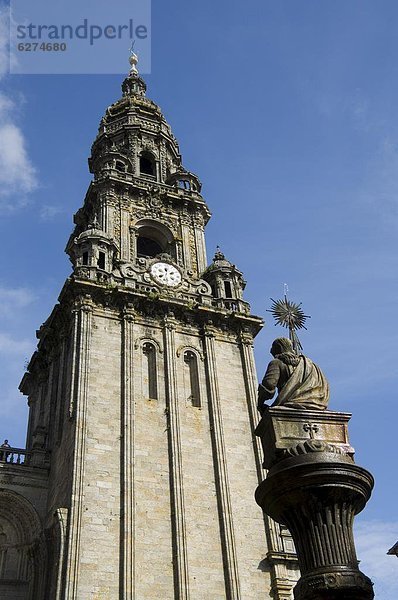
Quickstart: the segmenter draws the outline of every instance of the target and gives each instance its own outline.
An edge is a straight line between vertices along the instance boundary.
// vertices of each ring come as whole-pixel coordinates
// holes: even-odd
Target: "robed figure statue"
[[[307,357],[303,355],[297,355],[294,351],[291,341],[286,338],[278,338],[273,343],[270,351],[274,358],[269,364],[258,390],[258,409],[262,415],[266,406],[264,402],[273,398],[277,388],[278,394],[272,406],[283,406],[291,408],[318,410],[326,410],[329,399],[329,385],[320,368]]]

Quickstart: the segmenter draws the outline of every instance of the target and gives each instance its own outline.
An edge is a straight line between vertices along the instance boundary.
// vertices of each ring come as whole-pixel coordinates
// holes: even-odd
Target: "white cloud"
[[[17,197],[15,201],[10,200],[4,203],[8,208],[13,208],[14,202],[18,206],[25,203],[20,195],[22,192],[23,198],[28,193],[33,191],[37,186],[37,182],[35,170],[32,165],[26,151],[26,146],[23,134],[19,127],[7,119],[6,121],[0,124],[0,200],[6,198],[12,198],[15,194]],[[0,120],[2,116],[0,112]]]
[[[3,93],[0,96],[0,210],[14,210],[26,204],[27,200],[27,195],[36,189],[38,185],[36,171],[28,155],[24,134],[15,121],[13,109],[14,104],[11,98]],[[4,79],[8,69],[8,41],[9,37],[8,28],[8,9],[3,6],[0,10],[0,80]]]
[[[31,354],[34,348],[34,344],[29,339],[21,340],[15,339],[8,335],[4,333],[0,333],[0,354],[4,354],[7,356],[12,355],[27,356]]]
[[[17,387],[6,386],[2,394],[0,405],[0,443],[7,438],[12,446],[25,448],[26,424],[28,409],[26,400],[18,390]]]
[[[4,76],[7,73],[9,61],[8,54],[8,45],[9,35],[8,31],[9,23],[9,12],[8,7],[3,5],[0,9],[0,77]]]
[[[0,315],[8,317],[19,313],[20,309],[25,307],[32,303],[36,298],[35,294],[27,288],[8,288],[0,285]]]
[[[42,221],[49,221],[53,219],[57,216],[65,212],[63,208],[61,206],[53,205],[43,205],[40,210],[39,216]]]
[[[383,600],[395,600],[398,596],[398,559],[394,556],[387,555],[387,551],[393,546],[398,539],[398,522],[368,521],[358,521],[355,526],[355,535],[357,554],[360,561],[360,569],[374,582],[376,598],[383,598]]]
[[[6,96],[5,94],[1,93],[0,94],[0,114],[4,116],[8,114],[14,106],[14,104],[11,99]]]

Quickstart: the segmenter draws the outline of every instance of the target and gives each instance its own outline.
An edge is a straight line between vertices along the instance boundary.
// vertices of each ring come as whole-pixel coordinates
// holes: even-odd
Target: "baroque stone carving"
[[[266,478],[258,487],[255,494],[257,502],[268,516],[288,528],[292,535],[296,549],[301,573],[301,577],[294,590],[294,600],[371,600],[374,596],[371,582],[358,568],[352,530],[354,516],[364,508],[373,487],[373,477],[366,471],[353,463],[353,451],[348,442],[347,425],[350,415],[334,412],[277,407],[266,409],[255,434],[260,437],[264,452],[264,466],[270,469]]]
[[[314,452],[326,452],[344,455],[351,455],[350,448],[337,445],[320,440],[307,440],[300,443],[282,450],[281,449],[281,453],[285,456],[297,456]]]

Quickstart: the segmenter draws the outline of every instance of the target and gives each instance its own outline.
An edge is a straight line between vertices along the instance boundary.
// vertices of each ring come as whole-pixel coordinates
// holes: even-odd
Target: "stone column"
[[[287,574],[286,563],[289,559],[293,568],[297,566],[297,562],[293,562],[292,556],[287,554],[283,549],[279,531],[280,526],[276,523],[264,513],[265,528],[265,532],[268,548],[266,559],[271,568],[271,595],[274,600],[290,600],[293,583]],[[252,430],[253,432],[258,424],[257,397],[257,379],[253,349],[253,336],[248,332],[242,331],[240,335],[240,345],[243,369],[245,381],[249,417]],[[262,479],[261,448],[260,441],[258,437],[254,437],[253,440],[256,467],[259,483]]]
[[[63,388],[66,356],[66,335],[64,331],[61,335],[61,346],[59,358],[58,380],[57,385],[57,395],[55,399],[56,404],[54,428],[54,441],[57,445],[60,442],[61,438],[64,415],[64,409],[63,396],[64,392]]]
[[[201,226],[195,225],[195,237],[197,258],[198,270],[199,277],[205,270],[207,266],[207,262],[206,249],[205,242],[204,229],[202,225]]]
[[[129,257],[130,262],[135,262],[135,261],[137,257],[137,241],[139,233],[138,229],[134,226],[130,224],[129,230],[129,234],[130,254],[130,259]]]
[[[134,329],[134,311],[132,307],[128,306],[123,310],[122,321],[122,438],[123,453],[122,470],[123,525],[123,562],[122,581],[123,589],[122,593],[124,600],[133,600],[135,596],[135,489],[134,466],[135,461],[134,440],[135,407],[133,389],[133,363],[134,341],[133,337]]]
[[[182,239],[183,259],[185,264],[185,268],[189,271],[193,268],[190,240],[190,229],[192,225],[192,221],[188,214],[182,213],[180,218]]]
[[[130,220],[130,214],[128,210],[124,208],[121,208],[120,213],[120,258],[122,261],[129,262],[130,260],[130,234],[129,230]],[[122,206],[123,207],[127,200],[123,199]]]
[[[113,224],[114,220],[114,204],[113,206],[114,199],[114,195],[110,191],[106,191],[104,195],[101,198],[101,204],[100,221],[102,230],[109,234],[113,236],[114,234]]]
[[[56,535],[58,540],[57,548],[59,553],[58,556],[59,558],[57,567],[55,588],[55,596],[54,600],[62,600],[62,583],[64,564],[66,540],[68,509],[66,508],[58,508],[54,514],[54,527],[56,527],[57,531]],[[56,562],[57,557],[55,557]]]
[[[78,576],[81,565],[79,561],[80,555],[80,537],[83,506],[83,488],[85,467],[88,389],[89,382],[90,350],[93,304],[90,296],[86,295],[76,299],[73,311],[74,323],[72,349],[71,394],[69,410],[69,417],[75,420],[75,433],[71,505],[69,515],[68,554],[67,561],[65,591],[65,600],[78,600],[77,592]]]
[[[237,600],[241,599],[238,565],[236,553],[232,511],[231,504],[223,426],[218,381],[218,375],[214,339],[215,334],[212,327],[206,326],[204,333],[205,365],[208,384],[209,406],[212,439],[214,448],[214,458],[216,477],[216,486],[218,497],[220,523],[225,574],[227,585],[227,598],[231,600]]]
[[[175,578],[175,597],[179,600],[189,600],[190,595],[189,586],[189,576],[187,550],[185,508],[184,493],[180,419],[177,390],[175,329],[176,325],[175,319],[171,315],[164,318],[164,342],[167,416],[168,414],[168,433],[169,441],[172,514],[173,540],[173,554],[175,558],[174,570]]]
[[[256,431],[262,442],[264,453],[264,466],[270,469],[266,478],[256,490],[256,500],[263,510],[276,521],[288,527],[294,540],[301,573],[301,578],[294,589],[294,600],[370,600],[374,597],[371,580],[359,571],[352,531],[354,516],[362,510],[370,496],[373,485],[372,475],[354,463],[353,451],[348,442],[347,424],[351,415],[344,413],[294,409],[275,407],[266,411]]]
[[[246,390],[247,402],[249,418],[252,430],[254,431],[258,423],[257,398],[257,379],[253,353],[253,336],[247,332],[241,332],[240,337],[240,346],[242,363]],[[258,475],[261,482],[261,471],[260,448],[260,444],[258,439],[254,438],[253,441]]]

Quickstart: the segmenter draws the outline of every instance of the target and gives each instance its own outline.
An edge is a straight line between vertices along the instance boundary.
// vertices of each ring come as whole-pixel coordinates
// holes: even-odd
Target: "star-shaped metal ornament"
[[[289,330],[289,337],[297,354],[301,353],[303,349],[299,339],[297,335],[296,330],[304,328],[307,329],[305,326],[306,319],[311,317],[309,315],[305,315],[301,307],[301,303],[296,303],[289,300],[286,294],[282,300],[275,300],[271,298],[272,306],[267,312],[271,312],[276,322],[275,325],[281,325]]]

